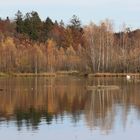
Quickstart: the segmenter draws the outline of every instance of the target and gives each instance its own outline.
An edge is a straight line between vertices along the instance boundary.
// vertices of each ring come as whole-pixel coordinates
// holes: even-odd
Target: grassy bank
[[[78,77],[79,73],[78,71],[59,71],[57,72],[53,72],[39,73],[35,74],[37,73],[11,73],[13,72],[9,73],[0,73],[0,77],[4,77],[8,76],[12,77],[10,76],[17,77],[33,77],[37,76],[42,77],[53,77],[60,76],[75,75],[76,76],[77,75]]]
[[[77,75],[76,76],[78,75],[79,77],[80,73],[81,72],[75,71],[57,71],[56,74],[58,76],[73,75]]]
[[[0,72],[0,77],[5,77],[9,75],[10,74]]]
[[[94,74],[88,74],[88,77],[127,77],[125,76],[130,75],[132,77],[140,77],[140,73],[96,73]]]

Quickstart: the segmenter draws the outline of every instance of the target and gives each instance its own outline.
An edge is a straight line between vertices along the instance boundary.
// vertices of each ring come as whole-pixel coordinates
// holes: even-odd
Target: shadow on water
[[[140,87],[138,83],[131,83],[122,78],[100,78],[88,79],[71,77],[63,78],[65,77],[57,78],[34,78],[0,78],[0,89],[2,89],[0,92],[0,120],[3,122],[8,122],[13,121],[16,123],[18,130],[22,129],[23,125],[26,125],[27,128],[38,129],[43,118],[47,125],[51,125],[53,121],[61,118],[63,122],[64,116],[69,117],[72,121],[72,123],[76,124],[81,120],[85,122],[86,126],[91,129],[98,128],[107,132],[110,130],[112,130],[115,124],[115,120],[117,115],[121,107],[122,111],[120,116],[122,123],[125,127],[128,115],[131,109],[132,108],[136,109],[139,116],[140,116]],[[88,91],[86,87],[95,85],[115,85],[119,86],[120,90],[100,90]]]

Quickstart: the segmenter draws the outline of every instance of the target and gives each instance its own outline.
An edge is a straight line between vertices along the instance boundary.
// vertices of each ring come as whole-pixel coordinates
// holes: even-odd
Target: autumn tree
[[[113,45],[113,33],[112,24],[108,21],[107,20],[104,22],[100,22],[102,23],[98,26],[92,23],[89,26],[85,27],[85,37],[87,42],[87,46],[86,50],[88,50],[87,53],[87,55],[90,59],[92,64],[92,68],[94,72],[102,72],[109,71],[109,66],[111,66],[112,53]]]
[[[47,42],[47,70],[50,72],[54,72],[55,70],[55,61],[56,63],[55,59],[56,61],[55,54],[55,42],[52,40],[50,38]]]

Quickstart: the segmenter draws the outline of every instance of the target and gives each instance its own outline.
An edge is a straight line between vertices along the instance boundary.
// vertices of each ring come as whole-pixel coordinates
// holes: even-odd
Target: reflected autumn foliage
[[[139,115],[140,105],[140,90],[139,83],[132,82],[128,82],[124,79],[120,78],[100,78],[88,79],[72,77],[46,78],[41,78],[36,77],[28,78],[9,78],[1,78],[0,81],[0,118],[1,122],[4,121],[15,121],[19,130],[25,125],[34,129],[37,129],[42,121],[45,120],[47,124],[52,124],[54,119],[57,121],[60,117],[62,120],[66,117],[72,118],[72,123],[77,123],[81,119],[85,121],[87,126],[91,129],[95,129],[98,128],[106,132],[110,131],[113,127],[116,120],[116,117],[121,110],[120,118],[125,128],[125,126],[129,112],[132,107],[136,109]],[[87,85],[117,85],[121,88],[118,90],[107,90],[99,89],[91,91],[86,90]]]

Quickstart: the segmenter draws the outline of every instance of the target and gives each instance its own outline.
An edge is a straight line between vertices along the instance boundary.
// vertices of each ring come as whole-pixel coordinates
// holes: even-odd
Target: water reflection
[[[86,126],[91,129],[99,129],[107,133],[115,127],[117,119],[120,119],[121,124],[125,128],[127,123],[127,119],[131,111],[135,110],[139,119],[140,113],[140,88],[139,83],[131,82],[127,82],[126,79],[118,78],[99,78],[89,79],[69,77],[65,78],[64,77],[58,78],[34,78],[0,78],[0,85],[0,121],[3,122],[9,122],[14,121],[19,131],[25,124],[27,128],[38,129],[43,119],[47,123],[44,125],[51,125],[54,119],[56,121],[61,118],[62,122],[64,117],[71,118],[73,124],[77,124],[81,120],[85,122]],[[86,87],[90,85],[116,85],[121,88],[118,90],[100,90],[88,91]]]

